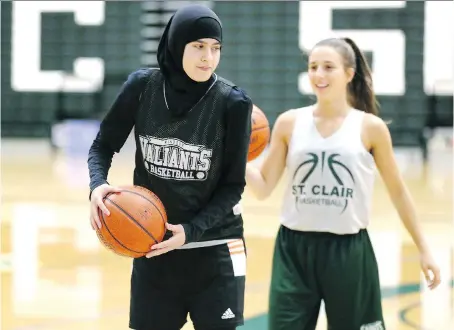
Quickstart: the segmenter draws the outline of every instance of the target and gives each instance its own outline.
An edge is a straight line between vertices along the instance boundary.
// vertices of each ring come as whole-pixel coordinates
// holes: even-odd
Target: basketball
[[[104,203],[110,212],[110,216],[106,216],[102,211],[98,209],[101,227],[96,229],[97,236],[102,244],[107,248],[117,254],[122,256],[134,258],[142,257],[151,250],[152,246],[162,241],[166,231],[165,224],[167,220],[167,215],[164,206],[158,197],[152,192],[142,187],[136,186],[126,186],[121,188],[121,193],[110,193],[105,196]]]
[[[262,110],[255,105],[253,105],[252,115],[251,117],[252,125],[248,156],[248,161],[252,161],[260,155],[266,147],[269,141],[270,137],[270,129],[268,120]]]

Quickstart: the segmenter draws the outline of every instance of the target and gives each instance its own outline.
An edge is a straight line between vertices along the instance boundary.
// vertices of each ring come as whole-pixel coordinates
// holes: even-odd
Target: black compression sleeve
[[[138,109],[140,96],[145,86],[147,79],[147,69],[141,69],[130,74],[120,90],[109,111],[101,123],[99,131],[89,150],[88,157],[88,165],[90,181],[90,196],[92,191],[98,186],[107,182],[108,171],[109,171],[114,153],[119,152],[129,135],[134,125],[135,115]]]
[[[252,101],[239,88],[234,88],[230,95],[230,100],[226,115],[226,124],[225,151],[223,157],[222,177],[218,186],[209,202],[196,217],[189,223],[183,225],[186,236],[186,243],[197,241],[206,230],[220,225],[226,216],[240,200],[246,184],[245,179],[245,171],[247,160],[251,130],[251,123]]]

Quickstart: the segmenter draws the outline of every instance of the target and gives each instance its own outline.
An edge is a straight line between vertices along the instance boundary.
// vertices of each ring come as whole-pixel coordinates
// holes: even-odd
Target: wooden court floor
[[[52,154],[46,143],[27,141],[18,142],[2,141],[1,174],[2,188],[0,269],[1,273],[1,330],[113,330],[128,329],[130,260],[113,255],[99,244],[88,220],[88,178],[85,155],[77,152],[69,155],[64,153]],[[383,288],[383,304],[387,326],[391,330],[423,329],[428,330],[454,330],[454,300],[453,283],[454,275],[452,183],[452,151],[434,152],[429,163],[423,164],[418,153],[403,150],[396,153],[407,184],[416,202],[418,214],[435,256],[442,269],[443,283],[436,291],[430,292],[426,289],[419,270],[417,251],[402,228],[381,181],[377,180],[370,231],[380,268],[381,281]],[[279,206],[282,190],[282,184],[269,199],[262,202],[256,201],[246,188],[243,201],[248,253],[248,267],[246,301],[246,324],[243,330],[266,330],[267,299],[273,243],[278,223]],[[132,151],[121,152],[114,160],[109,180],[113,184],[127,184],[131,183]],[[318,329],[326,329],[326,320],[322,309]],[[184,330],[192,329],[190,322]]]

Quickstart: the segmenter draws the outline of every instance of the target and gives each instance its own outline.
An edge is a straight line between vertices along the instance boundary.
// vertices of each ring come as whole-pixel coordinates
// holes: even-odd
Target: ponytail
[[[344,64],[345,68],[353,68],[355,72],[353,79],[348,85],[348,100],[351,106],[359,110],[376,115],[378,115],[378,103],[373,91],[372,74],[369,66],[364,55],[355,43],[354,41],[349,38],[331,38],[320,41],[315,46],[320,46],[324,45],[333,47],[335,49],[340,53],[344,60]]]
[[[378,104],[373,90],[372,75],[371,70],[364,55],[355,43],[354,41],[349,38],[342,38],[353,50],[355,57],[355,73],[353,78],[348,87],[349,96],[351,105],[355,108],[378,116]]]

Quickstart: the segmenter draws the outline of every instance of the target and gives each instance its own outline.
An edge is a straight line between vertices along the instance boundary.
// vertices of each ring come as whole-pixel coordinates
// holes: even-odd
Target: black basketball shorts
[[[134,259],[131,280],[130,318],[129,327],[136,330],[177,330],[182,328],[187,321],[188,313],[196,329],[205,328],[233,327],[243,325],[244,321],[243,316],[246,266],[246,256],[244,240],[238,239],[220,245],[174,250],[162,255],[148,259],[146,257]]]

